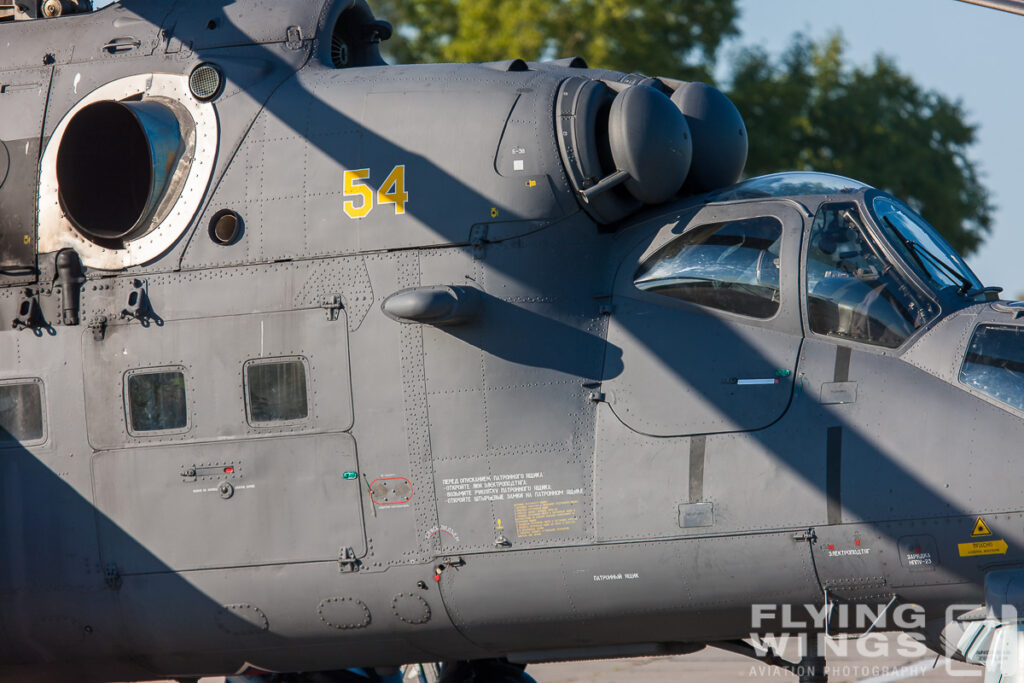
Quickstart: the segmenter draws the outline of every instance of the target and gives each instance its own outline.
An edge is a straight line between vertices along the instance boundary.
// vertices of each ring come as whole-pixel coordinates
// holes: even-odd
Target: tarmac
[[[797,681],[795,675],[757,660],[714,648],[705,649],[688,655],[541,664],[530,665],[526,671],[540,683],[608,683],[626,681],[637,683],[749,683],[756,681],[787,683]],[[942,658],[930,653],[901,656],[900,644],[895,634],[872,634],[872,639],[850,644],[847,656],[829,658],[827,663],[830,683],[887,683],[904,680],[917,682],[958,681],[968,683],[981,680],[982,669]],[[224,683],[224,678],[203,678],[201,683]],[[410,683],[418,678],[407,678]]]

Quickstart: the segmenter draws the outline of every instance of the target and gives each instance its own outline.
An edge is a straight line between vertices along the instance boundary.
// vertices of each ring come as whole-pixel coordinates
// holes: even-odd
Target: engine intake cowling
[[[88,105],[76,113],[68,124],[58,147],[56,170],[61,206],[69,220],[85,235],[99,242],[136,239],[150,231],[158,221],[162,201],[178,190],[188,169],[182,123],[170,106],[153,100],[137,102],[123,101],[101,101]]]

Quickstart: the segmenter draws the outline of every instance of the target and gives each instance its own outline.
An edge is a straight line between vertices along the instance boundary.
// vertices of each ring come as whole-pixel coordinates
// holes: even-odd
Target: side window
[[[634,283],[639,289],[734,313],[763,319],[772,317],[779,310],[779,267],[782,225],[778,219],[766,216],[748,219],[704,225],[690,230],[660,249],[643,263],[634,276]]]
[[[272,423],[290,422],[306,419],[308,415],[306,368],[304,361],[300,359],[279,359],[251,361],[245,365],[245,379],[249,423],[255,426],[267,426]]]
[[[44,436],[44,426],[42,392],[42,382],[38,380],[19,380],[0,384],[0,442],[26,442],[41,441]]]
[[[900,346],[915,330],[929,321],[937,312],[935,305],[919,294],[880,257],[865,237],[860,213],[855,203],[828,204],[820,208],[813,222],[808,244],[806,269],[809,325],[813,332],[893,348]]]
[[[126,375],[125,388],[129,432],[134,434],[155,432],[184,431],[188,425],[188,418],[184,371],[180,368],[164,368],[131,371]]]
[[[1001,402],[1024,411],[1024,327],[1009,326],[983,325],[978,327],[971,340],[959,376],[961,382]]]

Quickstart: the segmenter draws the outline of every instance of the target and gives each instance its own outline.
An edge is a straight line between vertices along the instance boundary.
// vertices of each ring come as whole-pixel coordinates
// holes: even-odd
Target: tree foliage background
[[[744,117],[751,142],[746,176],[792,169],[825,171],[853,177],[898,195],[930,221],[962,253],[974,252],[991,229],[993,206],[969,152],[976,139],[976,127],[970,124],[961,103],[919,86],[889,59],[878,55],[870,67],[844,64],[842,38],[837,34],[818,43],[796,34],[788,50],[776,57],[757,47],[742,49],[728,60],[726,90]],[[394,62],[492,61],[517,57],[533,60],[580,55],[592,66],[681,79],[712,81],[726,40],[738,36],[736,0],[381,0],[374,3],[375,14],[392,22],[398,31],[384,47]]]
[[[399,63],[493,61],[519,57],[529,61],[552,57],[581,56],[593,66],[691,79],[709,79],[723,39],[737,34],[736,21],[738,13],[734,0],[384,0],[374,3],[374,12],[394,24],[398,32],[384,47]]]

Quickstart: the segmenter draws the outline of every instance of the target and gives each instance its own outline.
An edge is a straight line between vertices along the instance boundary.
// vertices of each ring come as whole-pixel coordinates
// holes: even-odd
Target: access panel
[[[351,547],[357,557],[365,554],[359,480],[344,477],[346,472],[358,472],[354,438],[346,433],[239,440],[205,444],[178,444],[107,451],[94,455],[95,506],[100,517],[99,532],[100,552],[105,565],[114,565],[120,574],[129,574],[308,561],[337,560],[342,549]]]

